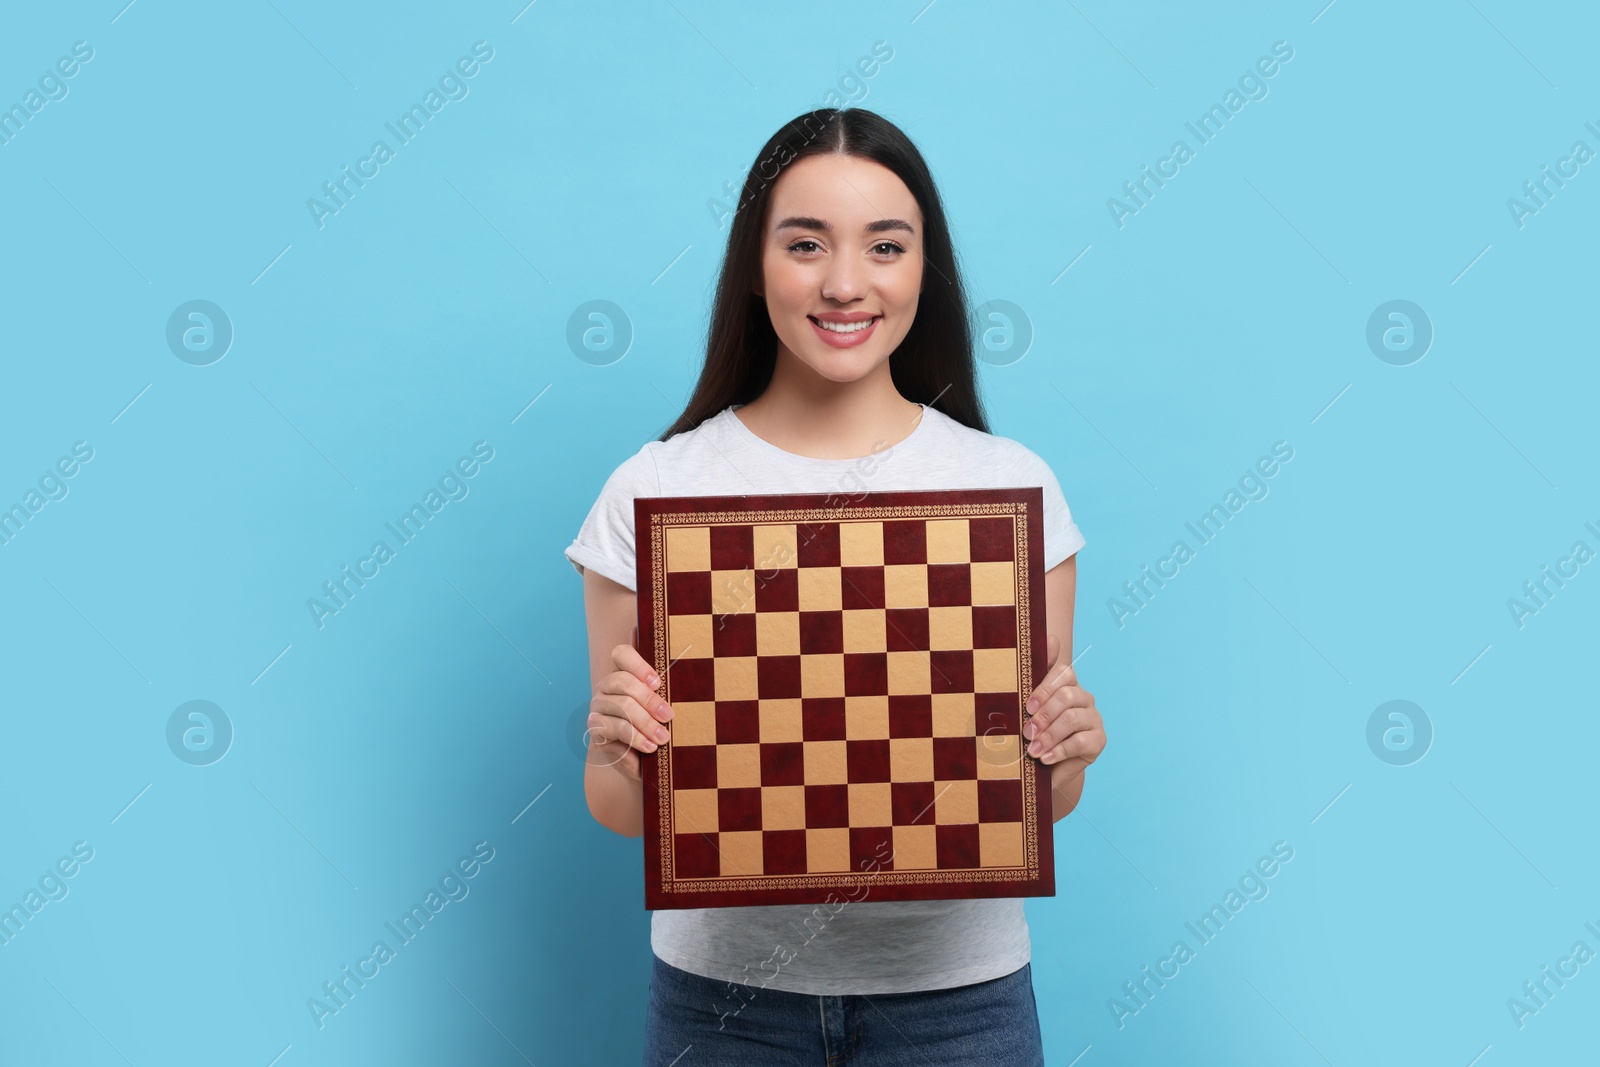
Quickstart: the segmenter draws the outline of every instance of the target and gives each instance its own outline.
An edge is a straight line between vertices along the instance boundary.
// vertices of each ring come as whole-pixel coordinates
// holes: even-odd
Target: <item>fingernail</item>
[[[1030,697],[1026,703],[1026,707],[1029,712],[1037,710],[1038,705],[1038,701],[1036,697]]]
[[[1023,727],[1023,734],[1025,738],[1032,739],[1035,735],[1037,731],[1036,725],[1030,722]]]
[[[655,688],[659,686],[659,678],[655,673],[651,673],[647,679],[647,683],[651,688]]]
[[[1040,750],[1040,744],[1038,741],[1034,741],[1029,747],[1028,751],[1030,755],[1037,755]]]
[[[665,727],[658,727],[655,733],[656,740],[663,743],[668,740],[669,734]]]

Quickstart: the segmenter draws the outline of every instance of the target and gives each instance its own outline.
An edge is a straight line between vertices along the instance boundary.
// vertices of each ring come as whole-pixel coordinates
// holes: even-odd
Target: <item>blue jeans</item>
[[[940,1067],[948,1066],[1043,1067],[1042,1042],[1029,964],[1004,977],[962,986],[907,993],[822,996],[722,982],[676,968],[654,956],[648,1001],[644,1067]]]

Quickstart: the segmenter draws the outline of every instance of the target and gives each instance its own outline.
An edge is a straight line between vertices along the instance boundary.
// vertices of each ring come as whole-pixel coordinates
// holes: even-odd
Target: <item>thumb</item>
[[[1077,685],[1076,673],[1070,662],[1063,657],[1063,643],[1057,634],[1051,633],[1047,635],[1047,652],[1049,659],[1049,665],[1046,669],[1047,684],[1053,689],[1063,685]]]

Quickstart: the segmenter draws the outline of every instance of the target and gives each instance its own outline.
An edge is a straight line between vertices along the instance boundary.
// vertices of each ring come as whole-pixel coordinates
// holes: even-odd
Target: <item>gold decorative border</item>
[[[1031,636],[1031,586],[1027,574],[1028,546],[1027,502],[780,509],[771,510],[657,513],[651,516],[650,539],[655,668],[664,690],[668,689],[665,532],[669,526],[761,524],[871,520],[875,518],[1011,517],[1015,535],[1013,569],[1018,625],[1019,692],[1026,694],[1033,692]],[[857,884],[896,885],[1031,880],[1039,877],[1038,833],[1037,801],[1038,785],[1035,764],[1024,755],[1021,767],[1025,861],[1021,867],[944,870],[880,871],[869,875],[852,872],[816,872],[799,875],[724,876],[710,879],[679,878],[675,875],[670,774],[658,769],[656,777],[662,893],[699,893],[746,890],[840,887]],[[1020,726],[1031,718],[1024,707]],[[665,751],[670,761],[673,748],[670,744]]]

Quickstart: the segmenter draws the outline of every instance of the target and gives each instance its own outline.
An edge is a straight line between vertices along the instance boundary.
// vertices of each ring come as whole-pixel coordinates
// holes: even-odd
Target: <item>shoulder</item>
[[[733,417],[726,410],[708,418],[695,428],[678,433],[663,441],[651,440],[617,466],[608,479],[603,494],[616,494],[630,497],[664,495],[662,473],[703,467],[710,458],[725,456],[731,444],[726,440],[726,418]]]
[[[935,418],[936,437],[940,439],[941,447],[948,447],[988,467],[1025,477],[1035,478],[1054,477],[1047,462],[1035,452],[1016,439],[972,428],[931,407],[924,416]]]
[[[650,441],[615,467],[608,477],[601,492],[601,497],[623,496],[627,497],[656,495],[659,485],[659,479],[655,451],[660,446],[660,442]]]

